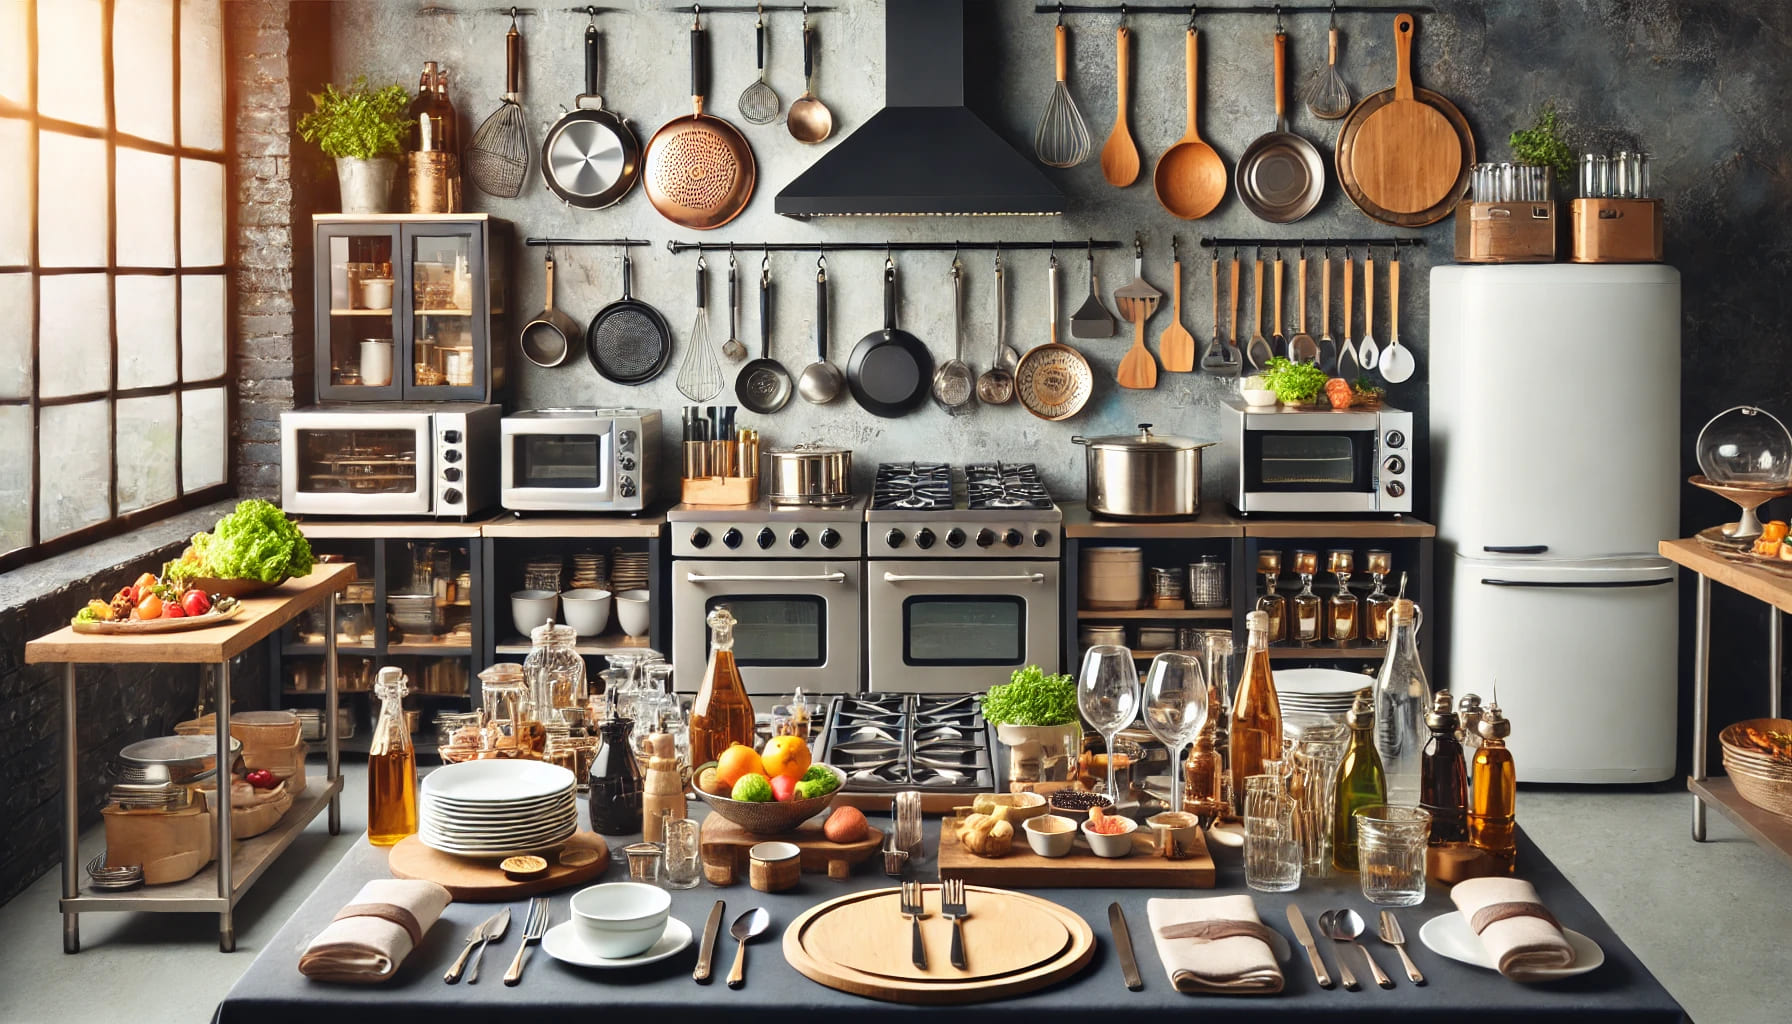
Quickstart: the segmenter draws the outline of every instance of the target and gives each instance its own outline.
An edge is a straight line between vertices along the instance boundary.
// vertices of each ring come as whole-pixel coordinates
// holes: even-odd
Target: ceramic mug
[[[1167,811],[1148,818],[1146,824],[1150,827],[1158,856],[1167,859],[1187,859],[1194,855],[1200,828],[1198,818],[1192,814],[1180,811]]]
[[[364,385],[372,387],[383,387],[391,384],[393,365],[393,342],[389,339],[365,339],[360,344],[360,374]]]

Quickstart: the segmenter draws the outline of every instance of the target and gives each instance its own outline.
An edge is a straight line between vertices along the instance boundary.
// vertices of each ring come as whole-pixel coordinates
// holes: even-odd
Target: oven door
[[[1243,433],[1240,460],[1241,495],[1237,503],[1242,511],[1337,512],[1373,511],[1377,508],[1378,490],[1375,461],[1377,430],[1247,430]]]
[[[797,686],[812,694],[856,693],[859,689],[863,563],[856,560],[763,560],[712,561],[676,560],[673,572],[673,658],[679,690],[694,692],[701,683],[710,653],[708,613],[725,604],[736,620],[733,651],[749,693],[788,696]]]
[[[1048,672],[1058,671],[1059,569],[1058,561],[974,562],[952,561],[877,561],[869,563],[867,615],[868,687],[874,691],[974,693],[1006,681],[1013,671],[1035,663]]]
[[[338,412],[304,411],[282,414],[282,504],[288,513],[327,515],[427,515],[433,513],[433,453],[432,416],[427,412]]]
[[[593,421],[585,425],[564,419],[504,418],[503,437],[501,456],[502,505],[512,510],[603,510],[615,501],[613,430],[610,421]]]

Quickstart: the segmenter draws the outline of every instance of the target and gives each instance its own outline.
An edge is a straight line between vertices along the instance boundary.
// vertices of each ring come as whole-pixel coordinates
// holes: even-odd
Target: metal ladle
[[[812,36],[805,12],[803,30],[803,42],[805,91],[790,105],[785,124],[795,141],[807,144],[817,144],[832,135],[833,121],[829,108],[814,94],[814,54]]]
[[[1379,966],[1368,952],[1357,940],[1366,931],[1366,921],[1355,911],[1348,908],[1325,911],[1320,915],[1319,924],[1321,932],[1334,941],[1351,945],[1361,952],[1378,984],[1383,989],[1393,988],[1394,982]],[[1353,980],[1340,958],[1340,968],[1348,988]]]
[[[812,404],[824,405],[836,401],[845,384],[843,372],[828,359],[828,294],[825,255],[817,260],[815,332],[818,350],[818,359],[805,367],[800,376],[797,387],[798,392],[803,399]]]
[[[1006,404],[1014,399],[1014,383],[1013,369],[1018,363],[1018,354],[1006,341],[1006,300],[1002,257],[998,250],[994,263],[996,302],[995,339],[996,345],[991,367],[977,378],[977,391],[980,399],[987,404]]]

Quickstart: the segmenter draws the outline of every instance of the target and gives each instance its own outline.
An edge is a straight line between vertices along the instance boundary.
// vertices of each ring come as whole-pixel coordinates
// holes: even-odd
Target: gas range
[[[910,789],[922,792],[924,810],[945,810],[965,801],[966,796],[998,790],[990,729],[975,696],[939,696],[911,693],[881,693],[833,698],[820,754],[821,760],[846,772],[847,779],[841,799],[852,804],[855,796],[872,798],[856,805],[884,811],[891,794]]]
[[[765,497],[752,506],[730,507],[676,505],[666,512],[671,531],[673,557],[740,558],[858,558],[863,554],[862,528],[866,499],[861,496],[838,506],[796,506],[775,504]]]
[[[869,506],[865,513],[867,557],[876,558],[1057,558],[1062,515],[1031,464],[973,463],[965,465],[963,488],[958,487],[947,463],[880,463]]]

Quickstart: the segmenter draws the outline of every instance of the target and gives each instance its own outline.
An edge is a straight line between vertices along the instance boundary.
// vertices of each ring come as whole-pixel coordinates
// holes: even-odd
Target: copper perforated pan
[[[756,162],[749,144],[737,129],[725,120],[703,112],[708,78],[704,29],[694,20],[691,32],[691,65],[693,113],[668,122],[657,131],[648,143],[644,163],[644,187],[654,208],[674,224],[697,230],[710,230],[727,224],[746,207],[756,183]]]

